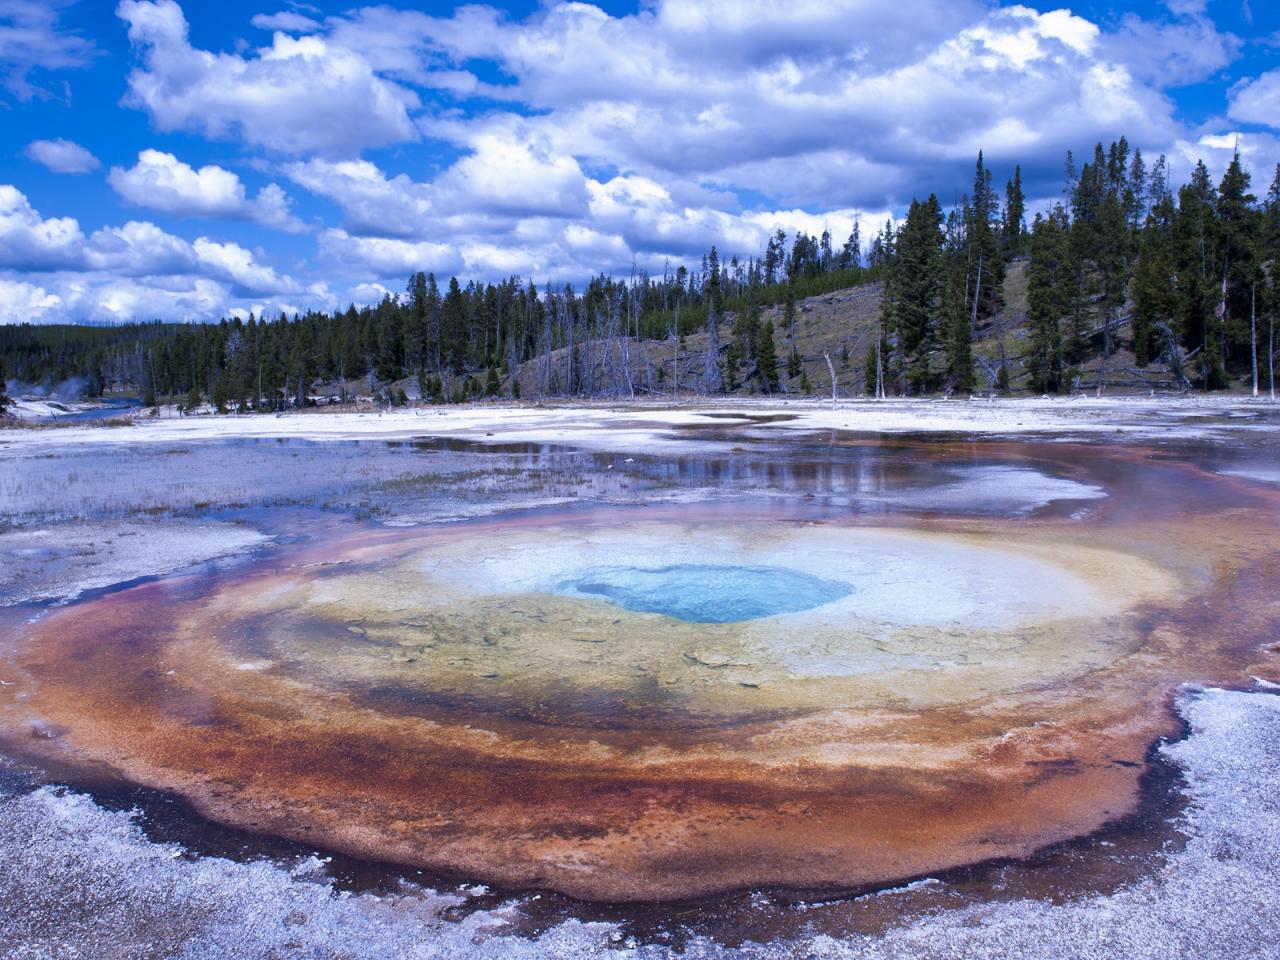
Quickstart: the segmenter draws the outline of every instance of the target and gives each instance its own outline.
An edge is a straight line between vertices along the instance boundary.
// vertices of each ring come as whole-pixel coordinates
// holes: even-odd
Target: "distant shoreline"
[[[1265,397],[1190,394],[1183,396],[1069,397],[1035,398],[979,397],[839,400],[834,406],[829,399],[750,397],[612,400],[483,401],[473,404],[409,406],[381,409],[369,404],[308,408],[277,414],[179,414],[176,407],[162,407],[158,417],[146,409],[93,422],[9,419],[2,441],[10,451],[41,443],[125,442],[175,442],[218,439],[381,440],[450,437],[482,443],[517,442],[561,444],[595,449],[652,451],[696,438],[708,442],[728,442],[722,428],[783,434],[829,432],[876,434],[1044,435],[1059,439],[1068,437],[1158,440],[1243,436],[1251,432],[1280,430],[1280,404]]]

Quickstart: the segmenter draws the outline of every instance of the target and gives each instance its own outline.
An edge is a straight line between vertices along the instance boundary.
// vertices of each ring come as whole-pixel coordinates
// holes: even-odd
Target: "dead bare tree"
[[[881,321],[877,318],[875,350],[876,361],[875,368],[875,399],[880,400],[885,398],[884,385],[882,350],[883,336]]]
[[[631,334],[630,323],[623,325],[621,315],[621,304],[616,302],[613,308],[618,317],[617,325],[621,333],[620,340],[620,348],[623,382],[628,396],[634,400],[635,388],[630,348],[631,348]]]
[[[1252,397],[1257,398],[1259,394],[1259,373],[1257,343],[1256,298],[1256,282],[1251,288],[1251,315],[1250,319],[1251,331],[1252,386]]]
[[[989,383],[988,397],[989,401],[993,401],[996,393],[999,379],[999,368],[984,356],[978,355],[977,359],[988,379]]]
[[[565,330],[565,339],[567,343],[566,356],[566,374],[565,387],[568,392],[573,393],[575,389],[574,369],[575,351],[575,316],[568,303],[570,291],[566,288],[565,295],[562,300],[564,307],[561,313],[562,319],[562,326]]]
[[[624,326],[621,314],[620,296],[608,299],[603,316],[597,309],[596,320],[599,334],[602,340],[602,361],[606,377],[602,390],[605,395],[615,397],[626,395],[634,398],[634,383],[632,374],[629,344],[629,322]]]
[[[644,388],[649,395],[655,392],[653,365],[648,360],[648,341],[642,336],[641,325],[641,290],[643,285],[647,285],[647,274],[642,275],[638,270],[633,256],[631,281],[628,293],[628,307],[632,320],[632,328],[638,346],[640,363],[644,378]]]
[[[708,394],[716,392],[720,386],[721,378],[719,366],[719,324],[714,303],[709,301],[707,325],[708,343],[704,361],[703,380],[703,392]]]
[[[513,386],[517,384],[519,379],[518,374],[519,362],[514,334],[509,333],[506,342],[507,367]]]
[[[673,396],[678,396],[680,383],[680,341],[679,318],[679,303],[675,308],[674,322],[670,334],[674,344],[674,349],[672,390]]]
[[[831,381],[832,401],[832,407],[835,408],[837,404],[837,380],[834,368],[829,352],[824,351],[823,356],[828,368]]]
[[[1190,381],[1185,372],[1185,363],[1191,357],[1184,355],[1176,335],[1170,326],[1163,321],[1158,321],[1155,325],[1155,330],[1160,335],[1162,343],[1161,358],[1185,390],[1190,389]]]
[[[590,318],[584,313],[583,319],[584,329],[584,343],[580,382],[582,391],[588,395],[594,395],[597,381],[596,338],[590,323]]]
[[[541,368],[540,397],[544,398],[548,396],[551,378],[552,350],[553,336],[552,329],[554,313],[554,303],[553,308],[544,311],[544,319],[542,337],[542,359]]]

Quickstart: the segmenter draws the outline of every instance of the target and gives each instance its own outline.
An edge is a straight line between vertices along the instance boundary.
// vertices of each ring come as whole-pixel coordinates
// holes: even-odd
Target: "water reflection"
[[[412,441],[325,441],[236,439],[160,445],[104,443],[13,454],[0,459],[0,514],[25,522],[133,516],[196,515],[212,511],[303,506],[397,522],[450,518],[503,506],[571,500],[638,502],[682,497],[807,498],[846,511],[871,514],[947,512],[983,516],[1034,514],[1071,503],[1074,509],[1104,495],[1095,478],[1056,459],[1031,457],[1026,450],[945,443],[909,444],[854,440],[828,436],[786,445],[745,442],[728,450],[703,450],[677,455],[613,454],[583,451],[554,444],[489,444],[454,439],[424,438]]]

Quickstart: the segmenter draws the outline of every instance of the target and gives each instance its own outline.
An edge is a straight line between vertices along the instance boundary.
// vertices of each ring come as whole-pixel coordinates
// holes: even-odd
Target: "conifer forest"
[[[887,222],[872,236],[789,235],[779,228],[762,251],[708,251],[696,265],[667,265],[659,276],[634,267],[628,277],[597,275],[581,285],[544,286],[519,275],[494,282],[414,272],[400,295],[337,312],[225,319],[218,324],[136,323],[116,326],[0,325],[0,353],[11,381],[40,384],[82,378],[88,393],[133,392],[147,403],[274,411],[315,402],[318,391],[339,402],[364,392],[385,403],[466,401],[486,397],[646,397],[689,394],[805,393],[818,389],[808,369],[825,358],[800,355],[795,338],[797,302],[834,291],[874,285],[880,298],[874,329],[857,357],[842,349],[840,391],[849,396],[908,396],[994,390],[1057,394],[1086,387],[1082,366],[1159,368],[1158,382],[1170,389],[1210,391],[1267,381],[1280,302],[1280,167],[1270,184],[1255,184],[1237,154],[1218,183],[1199,162],[1186,183],[1171,183],[1165,156],[1151,161],[1123,138],[1081,159],[1066,155],[1062,195],[1047,208],[1029,212],[1018,166],[1002,187],[980,153],[971,183],[950,208],[933,195],[912,201],[903,220]],[[1002,311],[1005,281],[1011,270],[1025,270],[1026,310],[1017,334],[990,357],[974,352],[975,332]]]

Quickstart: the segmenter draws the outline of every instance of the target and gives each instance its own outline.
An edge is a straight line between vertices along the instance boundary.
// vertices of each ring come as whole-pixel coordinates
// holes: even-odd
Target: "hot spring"
[[[1280,491],[1142,447],[1023,442],[874,441],[837,435],[812,445],[639,460],[540,450],[485,454],[539,475],[538,489],[485,494],[514,508],[477,517],[457,506],[474,483],[475,453],[428,447],[327,453],[378,484],[357,494],[320,488],[292,514],[244,511],[277,545],[239,562],[164,576],[46,610],[15,627],[0,694],[0,736],[12,750],[179,794],[207,819],[354,855],[519,889],[549,889],[591,900],[669,900],[756,886],[846,890],[998,857],[1017,857],[1090,831],[1132,809],[1151,742],[1175,729],[1167,702],[1181,683],[1230,678],[1256,666],[1256,638],[1276,635],[1269,587],[1280,580],[1274,542]],[[392,472],[416,458],[457,458],[457,483],[436,472],[429,487]],[[261,476],[297,474],[298,449],[254,448]],[[319,506],[359,494],[371,518],[353,521]],[[572,504],[587,478],[609,486],[592,503]]]
[[[596,597],[634,612],[653,613],[693,623],[730,623],[808,610],[851,595],[853,586],[780,567],[746,567],[683,564],[656,568],[616,567],[593,568],[557,585],[556,592],[571,596]]]

